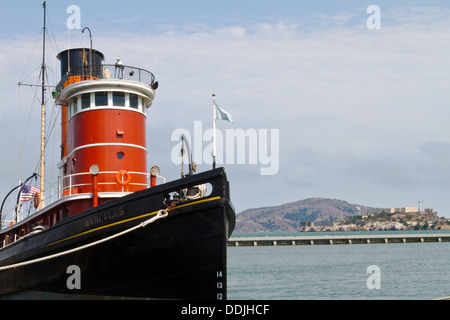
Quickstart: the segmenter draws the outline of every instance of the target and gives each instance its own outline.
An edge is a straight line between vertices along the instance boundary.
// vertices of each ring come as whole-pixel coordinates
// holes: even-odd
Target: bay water
[[[349,245],[315,245],[248,247],[228,247],[228,300],[401,300],[431,300],[450,296],[450,242],[432,243],[353,244]],[[261,236],[261,234],[240,234],[232,236]],[[416,233],[425,233],[423,230]]]

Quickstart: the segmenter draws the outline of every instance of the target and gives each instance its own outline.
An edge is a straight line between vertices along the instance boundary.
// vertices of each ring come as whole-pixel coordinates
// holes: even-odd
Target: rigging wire
[[[31,75],[36,74],[37,70],[41,68],[39,75],[38,80],[36,85],[29,85],[32,90],[32,100],[30,104],[30,107],[24,128],[21,132],[19,152],[14,171],[14,181],[16,181],[19,174],[20,168],[23,158],[26,144],[29,140],[29,130],[31,126],[31,120],[33,117],[33,112],[37,105],[40,98],[38,95],[38,88],[42,86],[41,80],[42,74],[42,62],[34,69],[31,72],[27,73],[31,61],[35,55],[35,52],[38,44],[42,38],[43,34],[43,29],[41,29],[26,64],[19,83],[19,88],[18,92],[19,96],[19,101],[20,119],[22,119],[22,113],[24,102],[22,97],[23,93],[20,86],[29,86],[23,84]],[[47,120],[50,130],[46,133],[45,150],[55,130],[59,114],[60,116],[60,110],[56,111],[55,109],[60,109],[52,102],[52,107],[51,118]],[[55,50],[59,52],[51,21],[48,17],[51,34],[51,36],[48,30],[49,28],[45,28],[46,35],[54,41],[47,42],[51,45],[44,50],[51,51]],[[45,75],[47,82],[50,80],[50,76],[56,80],[58,76],[54,69],[45,64]],[[51,95],[48,95],[44,104],[47,104],[52,99]],[[40,164],[40,158],[37,167],[34,171],[36,173]],[[52,172],[52,180],[53,178],[53,170]],[[56,161],[53,158],[52,161]]]
[[[50,15],[47,15],[47,20],[50,28],[45,28],[41,29],[32,48],[31,52],[24,67],[18,86],[19,124],[21,128],[19,138],[19,148],[18,156],[13,173],[13,181],[17,181],[20,174],[20,169],[26,148],[26,144],[30,141],[29,137],[35,136],[29,132],[32,125],[32,120],[36,106],[42,104],[38,95],[38,89],[43,86],[41,81],[42,73],[42,62],[30,72],[28,72],[30,64],[35,56],[37,46],[46,34],[51,41],[47,41],[50,45],[43,49],[45,54],[48,50],[56,56],[59,51]],[[46,152],[47,146],[53,136],[55,145],[57,137],[54,133],[57,128],[58,118],[61,111],[53,101],[52,106],[51,117],[46,121],[50,129],[46,134],[44,152]],[[45,61],[45,76],[48,84],[50,80],[50,76],[55,80],[54,83],[57,83],[58,75],[56,71],[58,68],[58,63],[54,63],[55,68],[49,67]],[[40,70],[37,85],[24,85],[25,81],[37,73],[38,68]],[[30,98],[25,102],[22,95],[24,94],[21,86],[30,86],[32,94]],[[30,106],[27,110],[27,116],[23,118],[24,107],[24,103]],[[53,100],[51,94],[46,97],[45,105],[51,100]],[[6,218],[6,213],[2,215],[0,228]],[[52,162],[55,162],[55,150],[53,150]],[[54,170],[51,170],[51,180],[53,180]],[[40,160],[34,172],[36,173],[40,164]],[[12,181],[11,188],[17,184]]]
[[[30,110],[28,113],[28,117],[23,131],[22,129],[21,131],[23,134],[21,138],[20,139],[19,152],[18,159],[16,162],[16,166],[14,172],[14,181],[18,180],[17,179],[18,173],[23,157],[26,141],[27,143],[27,139],[34,108],[35,110],[36,103],[38,100],[37,90],[38,88],[37,87],[32,89],[34,90],[33,94],[34,98],[31,104]],[[22,94],[21,87],[19,84],[19,107],[21,111],[23,109]]]
[[[57,42],[55,37],[53,28],[50,16],[52,15],[49,12],[48,7],[47,9],[47,20],[49,23],[50,29],[52,33],[53,42],[50,42],[51,45],[55,45],[56,51],[57,52],[59,53],[60,51],[58,47]],[[49,33],[49,37],[50,39],[50,35]],[[48,34],[48,31],[47,32]]]
[[[37,46],[41,39],[42,31],[42,29],[37,39],[30,55],[26,64],[22,75],[20,79],[21,79],[21,82],[25,82],[23,81],[25,80],[39,68],[42,66],[40,65],[34,70],[26,77],[24,78],[25,73],[28,68],[29,64],[31,60],[34,55],[34,52]]]
[[[37,98],[37,89],[32,88],[34,97],[31,105],[30,112],[28,112],[28,117],[26,121],[25,130],[21,130],[22,134],[20,138],[19,154],[16,162],[16,166],[14,172],[14,180],[16,182],[21,162],[23,158],[23,153],[25,148],[25,144],[27,140],[28,132],[30,125],[33,112]],[[41,29],[26,64],[25,65],[23,72],[20,78],[20,82],[18,83],[19,93],[19,106],[20,114],[23,109],[22,94],[21,86],[23,82],[27,79],[39,69],[41,65],[38,66],[26,76],[25,75],[32,59],[35,54],[36,47],[42,38],[43,33]],[[22,120],[22,117],[18,118]],[[15,182],[11,183],[15,185]]]
[[[53,135],[55,140],[56,138],[56,134],[54,137],[53,133],[55,129],[56,127],[57,129],[58,118],[60,114],[61,110],[61,109],[57,107],[52,99],[52,97],[48,96],[47,97],[45,103],[47,106],[50,100],[52,103],[52,111],[49,119],[48,120],[49,127],[50,129],[46,131],[45,141],[44,148],[44,152],[46,152],[48,143],[49,143]],[[51,173],[52,173],[50,180],[44,180],[48,183],[53,183],[53,175],[54,173],[52,169]],[[40,166],[41,162],[41,161],[40,157],[36,166],[35,171],[37,171]],[[54,164],[55,158],[55,150],[53,150],[52,164]],[[49,79],[49,77],[46,68],[46,78]],[[41,77],[42,73],[39,75],[39,79]],[[54,111],[57,110],[57,112]]]

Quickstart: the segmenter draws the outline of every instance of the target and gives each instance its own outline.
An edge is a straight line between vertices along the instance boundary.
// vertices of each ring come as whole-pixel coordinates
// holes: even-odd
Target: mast
[[[41,71],[42,75],[42,92],[41,115],[41,148],[40,171],[40,199],[39,208],[41,209],[45,207],[45,198],[44,194],[45,186],[45,119],[46,115],[45,100],[45,75],[46,67],[45,60],[46,38],[46,0],[43,4],[44,12],[44,16],[43,39],[43,59]]]
[[[213,93],[213,116],[213,169],[216,169],[216,155],[217,151],[216,150],[216,127],[217,115],[215,99],[216,95],[214,91]]]

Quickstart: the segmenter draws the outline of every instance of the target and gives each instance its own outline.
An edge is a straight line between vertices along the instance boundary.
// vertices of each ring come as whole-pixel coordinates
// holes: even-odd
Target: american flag
[[[33,187],[25,185],[22,190],[21,194],[20,199],[21,202],[25,202],[31,200],[36,193],[40,193],[40,189],[36,187]]]

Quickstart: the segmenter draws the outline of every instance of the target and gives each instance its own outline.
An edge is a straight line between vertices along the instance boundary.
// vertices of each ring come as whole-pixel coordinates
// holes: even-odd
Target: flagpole
[[[216,112],[216,108],[215,99],[216,95],[213,91],[212,97],[213,95],[213,169],[216,169],[216,123],[217,117]]]

